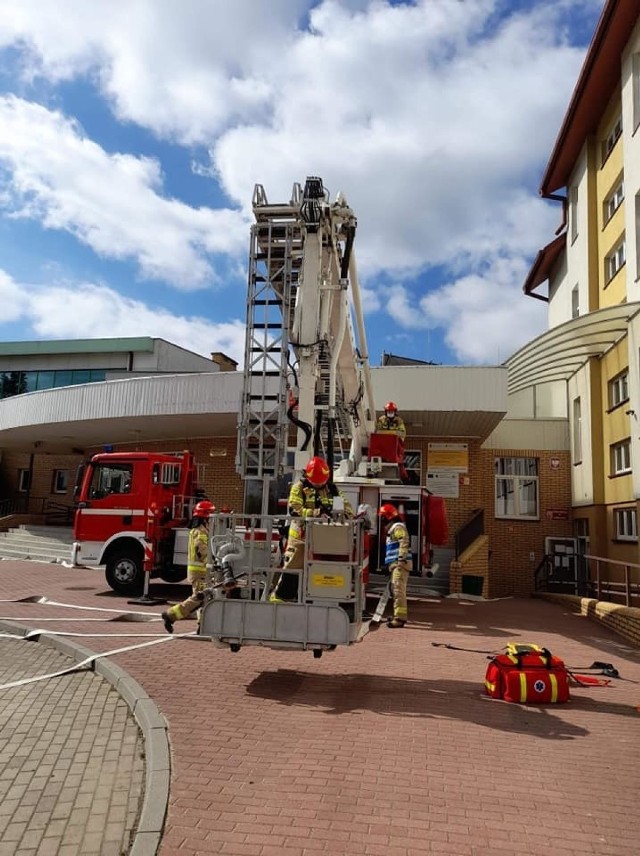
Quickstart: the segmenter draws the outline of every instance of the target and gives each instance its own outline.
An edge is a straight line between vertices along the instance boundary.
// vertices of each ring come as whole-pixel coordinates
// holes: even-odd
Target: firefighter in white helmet
[[[330,481],[330,468],[322,457],[313,456],[306,466],[302,478],[291,485],[288,501],[288,513],[291,518],[288,534],[283,566],[283,570],[270,597],[271,602],[279,602],[296,601],[298,593],[298,574],[286,574],[287,568],[299,570],[304,567],[305,519],[324,516],[331,517],[334,496],[341,496],[344,501],[345,518],[353,518],[353,510],[348,502]]]
[[[410,548],[410,538],[406,525],[401,519],[397,508],[390,503],[385,503],[380,508],[378,513],[386,522],[386,538],[384,564],[388,567],[391,574],[391,583],[393,598],[393,617],[388,620],[387,626],[391,628],[401,628],[405,626],[408,617],[407,600],[407,584],[409,575],[412,568],[412,556]]]
[[[208,500],[202,500],[195,505],[192,514],[192,521],[188,539],[188,554],[187,577],[188,581],[192,586],[192,595],[184,601],[171,607],[161,614],[167,632],[173,633],[173,625],[176,621],[188,618],[202,605],[203,593],[206,586],[206,567],[208,548],[208,523],[211,516],[216,510],[214,505]]]
[[[377,419],[376,426],[376,433],[396,434],[404,444],[406,437],[406,428],[403,420],[398,414],[398,410],[397,406],[392,400],[385,404],[384,413]]]

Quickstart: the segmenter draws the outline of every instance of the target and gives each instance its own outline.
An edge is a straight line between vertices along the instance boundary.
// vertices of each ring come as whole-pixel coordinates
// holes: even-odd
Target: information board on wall
[[[442,472],[427,472],[427,482],[426,487],[433,495],[445,498],[459,498],[459,476],[457,472]]]
[[[429,443],[428,448],[427,471],[432,472],[449,471],[447,472],[468,473],[468,443]]]

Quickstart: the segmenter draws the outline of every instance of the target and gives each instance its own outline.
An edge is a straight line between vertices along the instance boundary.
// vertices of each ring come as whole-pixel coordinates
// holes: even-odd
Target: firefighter
[[[401,519],[397,508],[388,502],[380,507],[378,514],[386,521],[386,539],[384,563],[388,568],[391,575],[391,583],[393,598],[393,617],[388,619],[387,626],[391,628],[401,628],[405,626],[408,614],[407,605],[407,585],[409,574],[412,568],[412,559],[409,534],[406,525]]]
[[[304,567],[305,519],[323,517],[331,518],[333,507],[333,498],[338,495],[343,499],[345,516],[352,519],[354,510],[330,480],[330,469],[322,457],[314,456],[306,465],[302,478],[291,485],[288,501],[288,513],[291,518],[289,526],[283,565],[283,570],[270,597],[270,602],[285,602],[297,600],[299,574],[286,574],[287,568],[299,570]]]
[[[172,634],[175,621],[188,618],[201,606],[203,599],[203,592],[206,586],[206,567],[208,548],[208,525],[210,517],[216,510],[214,505],[208,500],[200,500],[193,509],[191,527],[189,531],[187,577],[188,581],[192,586],[192,595],[184,601],[169,608],[161,614],[166,631]]]
[[[376,424],[376,433],[396,434],[404,444],[406,437],[406,428],[403,420],[398,414],[398,410],[396,405],[392,400],[385,404],[384,414],[378,417]]]

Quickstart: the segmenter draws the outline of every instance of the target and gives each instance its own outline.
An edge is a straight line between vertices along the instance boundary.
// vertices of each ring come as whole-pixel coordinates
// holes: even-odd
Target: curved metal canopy
[[[561,380],[567,381],[592,357],[600,357],[627,334],[629,321],[640,311],[640,301],[608,307],[571,320],[551,329],[524,346],[504,363],[508,370],[508,393],[513,394],[535,385]]]

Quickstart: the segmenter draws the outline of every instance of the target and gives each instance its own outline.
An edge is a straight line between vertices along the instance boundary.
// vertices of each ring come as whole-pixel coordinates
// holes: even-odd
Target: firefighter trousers
[[[283,571],[278,578],[273,592],[270,598],[271,602],[286,601],[297,601],[300,574],[285,573],[288,568],[298,570],[302,570],[304,562],[304,541],[294,541],[287,546],[285,553],[283,565]]]
[[[187,579],[192,586],[192,595],[184,601],[169,608],[166,612],[172,622],[189,618],[201,607],[203,598],[202,593],[206,587],[206,572],[197,572],[189,571]]]
[[[408,617],[407,596],[407,586],[410,570],[395,563],[390,567],[391,573],[391,585],[393,597],[393,615],[395,619],[406,622]]]

